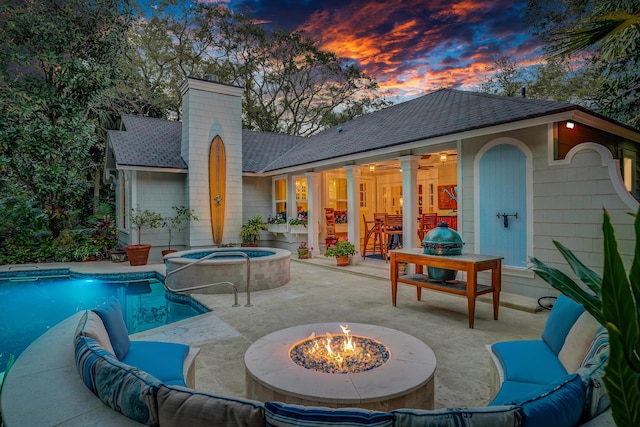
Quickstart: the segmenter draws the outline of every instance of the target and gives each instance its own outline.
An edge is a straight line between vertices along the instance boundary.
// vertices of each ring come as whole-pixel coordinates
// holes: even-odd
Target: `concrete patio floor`
[[[422,295],[422,301],[416,301],[415,286],[400,286],[397,307],[391,305],[388,263],[378,260],[370,260],[348,267],[336,267],[334,259],[316,258],[308,260],[291,259],[291,282],[279,288],[251,293],[252,307],[245,307],[246,294],[240,294],[240,307],[232,307],[234,297],[230,294],[193,295],[213,312],[164,327],[134,335],[134,339],[182,342],[202,349],[196,364],[196,388],[202,391],[231,396],[245,397],[244,353],[252,343],[264,335],[291,326],[320,322],[367,323],[396,329],[417,337],[432,348],[437,358],[437,367],[435,375],[435,408],[485,405],[492,398],[489,394],[489,355],[484,346],[495,341],[539,338],[548,314],[544,311],[534,312],[537,301],[503,293],[502,300],[506,304],[520,309],[501,307],[498,321],[493,320],[491,304],[481,302],[476,305],[475,329],[468,329],[467,302],[463,297],[425,290]],[[163,270],[162,263],[146,267]]]

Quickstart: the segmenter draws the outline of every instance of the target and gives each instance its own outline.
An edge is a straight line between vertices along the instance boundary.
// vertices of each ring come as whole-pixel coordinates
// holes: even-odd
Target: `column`
[[[347,181],[347,188],[348,232],[348,240],[355,245],[357,250],[359,251],[360,245],[360,205],[359,201],[360,197],[360,185],[361,167],[351,165],[349,166],[345,166]],[[353,256],[350,263],[355,264],[361,262],[361,257],[357,256]]]
[[[321,173],[313,172],[309,172],[305,174],[307,179],[308,193],[308,222],[307,226],[308,230],[307,245],[309,248],[311,256],[319,256],[321,244],[318,239],[320,227],[319,221],[323,220],[324,217],[321,211]]]
[[[419,156],[402,156],[400,162],[402,171],[403,201],[403,247],[408,248],[413,248],[418,246],[417,241],[417,219],[418,215],[417,202],[417,177]]]

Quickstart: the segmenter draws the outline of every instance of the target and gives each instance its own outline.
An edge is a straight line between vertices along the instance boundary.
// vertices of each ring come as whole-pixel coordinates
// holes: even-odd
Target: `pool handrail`
[[[217,282],[209,284],[200,285],[178,289],[171,288],[168,284],[168,280],[171,275],[186,269],[201,262],[215,257],[224,255],[229,256],[240,256],[245,259],[247,268],[247,302],[244,307],[251,307],[252,305],[250,301],[250,259],[249,255],[241,251],[216,251],[204,257],[196,259],[189,263],[174,270],[168,272],[165,277],[164,284],[165,289],[175,293],[183,292],[210,287],[222,285],[228,285],[232,286],[234,293],[234,303],[233,307],[239,306],[238,301],[238,291],[236,285],[228,281]]]

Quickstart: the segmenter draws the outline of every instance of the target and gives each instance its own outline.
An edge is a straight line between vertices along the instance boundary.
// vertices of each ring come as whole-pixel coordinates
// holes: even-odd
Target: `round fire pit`
[[[434,393],[434,376],[436,361],[434,353],[426,344],[414,337],[399,331],[379,326],[363,324],[348,324],[357,345],[361,339],[374,347],[381,345],[386,355],[381,357],[382,363],[358,372],[342,372],[334,373],[320,372],[314,368],[296,363],[292,358],[296,358],[296,347],[310,340],[310,335],[317,334],[321,338],[328,331],[337,338],[341,331],[339,323],[319,323],[288,328],[270,334],[258,340],[250,346],[245,355],[246,383],[246,398],[263,401],[272,400],[295,404],[336,407],[356,407],[386,411],[406,407],[428,409],[433,409]]]

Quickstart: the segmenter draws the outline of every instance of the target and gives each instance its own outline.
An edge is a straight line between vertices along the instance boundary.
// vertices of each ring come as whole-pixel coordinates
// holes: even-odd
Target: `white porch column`
[[[417,203],[417,186],[418,156],[402,156],[400,162],[402,171],[403,223],[403,246],[407,248],[412,248],[417,247],[417,218],[418,214]]]
[[[360,251],[360,206],[359,202],[360,192],[360,188],[361,166],[345,166],[347,181],[347,193],[348,197],[347,201],[348,221],[348,240],[355,245],[358,252]],[[360,262],[361,257],[357,256],[352,256],[351,263],[355,264]]]
[[[308,193],[308,218],[307,231],[308,235],[307,240],[307,245],[310,249],[311,256],[319,256],[320,252],[320,243],[318,239],[320,227],[320,222],[323,217],[322,213],[320,212],[321,206],[321,173],[313,172],[309,172],[305,174],[307,179]]]

